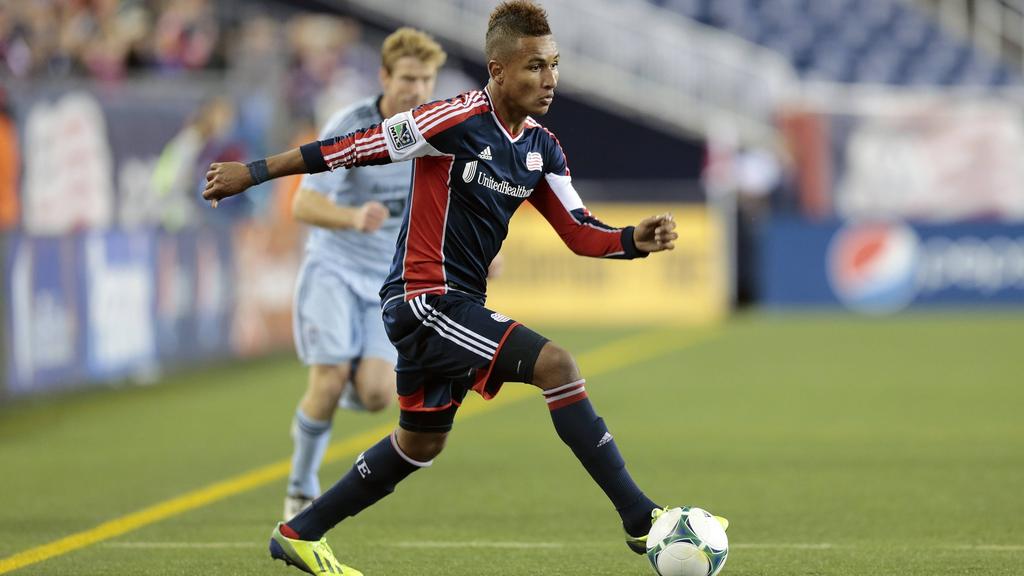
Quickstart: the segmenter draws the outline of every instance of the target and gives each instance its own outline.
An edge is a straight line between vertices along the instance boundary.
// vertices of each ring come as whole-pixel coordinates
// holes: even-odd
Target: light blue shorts
[[[333,365],[350,361],[356,358],[374,357],[386,360],[393,365],[397,359],[397,353],[384,330],[379,299],[370,300],[359,296],[345,279],[343,271],[332,269],[312,261],[306,261],[301,269],[297,283],[293,315],[293,335],[298,356],[305,365]]]

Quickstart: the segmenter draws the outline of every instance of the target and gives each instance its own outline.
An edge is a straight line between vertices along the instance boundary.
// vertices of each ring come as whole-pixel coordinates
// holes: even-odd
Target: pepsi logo
[[[835,233],[830,243],[827,254],[827,267],[829,282],[837,298],[845,305],[851,309],[870,314],[884,314],[896,312],[908,306],[917,294],[917,279],[921,251],[920,242],[915,232],[907,225],[890,223],[846,225]]]

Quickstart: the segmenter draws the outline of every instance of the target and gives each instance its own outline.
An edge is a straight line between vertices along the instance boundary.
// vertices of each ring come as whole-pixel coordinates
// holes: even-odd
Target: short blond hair
[[[382,61],[382,66],[390,73],[398,60],[409,56],[414,57],[426,64],[434,66],[438,69],[442,67],[448,57],[439,44],[429,35],[419,30],[409,27],[401,27],[386,38],[381,49]]]

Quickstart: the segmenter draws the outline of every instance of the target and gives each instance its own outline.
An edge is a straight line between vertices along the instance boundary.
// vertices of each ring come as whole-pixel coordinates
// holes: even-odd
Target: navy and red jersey
[[[400,297],[407,300],[424,293],[444,294],[452,290],[466,293],[484,303],[488,268],[506,238],[510,219],[523,201],[531,202],[573,252],[585,256],[628,259],[647,255],[635,247],[632,227],[616,228],[603,224],[587,211],[573,185],[563,150],[553,134],[528,116],[521,133],[513,137],[496,115],[487,89],[467,92],[451,99],[432,102],[388,118],[382,123],[339,137],[303,145],[302,153],[310,173],[414,159],[410,192],[390,272],[380,292],[382,303]]]

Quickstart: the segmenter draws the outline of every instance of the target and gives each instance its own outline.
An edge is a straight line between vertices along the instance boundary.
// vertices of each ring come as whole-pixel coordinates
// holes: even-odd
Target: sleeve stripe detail
[[[381,152],[387,153],[387,148],[382,134],[379,134],[368,139],[357,140],[353,141],[350,145],[339,151],[331,154],[324,157],[326,162],[332,169],[339,166],[350,164],[354,161],[369,159],[374,159],[382,157]]]
[[[442,101],[437,106],[421,111],[418,116],[414,111],[413,115],[417,125],[424,125],[439,115],[455,110],[464,109],[483,98],[483,94],[480,90],[467,94],[468,98],[461,102],[454,102]]]
[[[363,153],[356,154],[355,157],[347,156],[335,159],[328,163],[329,167],[332,169],[342,166],[350,166],[356,163],[364,163],[368,160],[378,159],[383,158],[388,156],[387,150],[386,146],[382,146],[373,150]]]
[[[379,152],[388,150],[385,144],[381,144],[375,148],[359,152],[357,152],[357,157],[361,158],[374,155]]]
[[[418,116],[414,113],[413,117],[417,124],[418,125],[422,125],[428,122],[437,116],[468,105],[474,98],[470,98],[461,102],[450,102],[444,101],[439,105],[425,111]]]
[[[459,117],[459,120],[461,120],[486,111],[486,109],[479,112],[471,113],[474,109],[487,106],[487,101],[480,100],[466,108],[450,111],[449,113],[434,120],[431,123],[420,128],[421,132],[426,139],[434,135],[429,131],[448,120]]]
[[[384,143],[384,137],[382,133],[375,136],[357,143],[356,147],[356,151],[364,150],[370,148],[376,147]]]
[[[375,147],[383,143],[383,133],[379,133],[367,139],[355,140],[348,146],[341,150],[324,156],[324,160],[329,162],[340,156],[348,155],[354,147],[356,151],[372,147]]]
[[[453,104],[445,100],[438,101],[425,104],[418,108],[413,110],[412,115],[413,115],[413,119],[417,121],[424,116],[428,115],[437,110],[449,107]]]
[[[557,146],[563,157],[565,165],[566,176],[571,175],[571,170],[569,169],[567,156],[565,154],[560,142],[553,132],[535,121],[536,127],[541,129],[548,134]],[[528,117],[531,121],[533,119]]]

